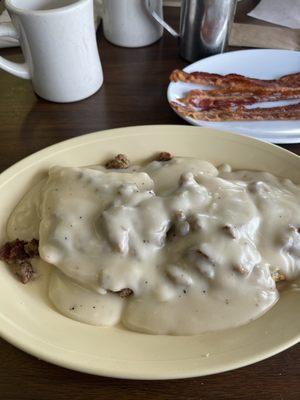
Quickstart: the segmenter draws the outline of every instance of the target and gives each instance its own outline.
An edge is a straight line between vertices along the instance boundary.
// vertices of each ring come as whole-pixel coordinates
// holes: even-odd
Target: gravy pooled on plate
[[[239,326],[259,317],[274,305],[280,297],[275,282],[282,280],[292,280],[300,275],[300,188],[289,180],[276,177],[270,173],[251,171],[231,171],[230,166],[224,165],[218,169],[208,162],[192,158],[172,157],[164,152],[158,161],[151,162],[145,166],[130,166],[124,156],[120,156],[107,165],[110,169],[99,166],[78,168],[56,167],[50,169],[49,176],[30,191],[15,209],[8,222],[8,236],[10,240],[18,239],[28,241],[34,238],[39,240],[39,254],[42,259],[53,266],[49,290],[50,299],[61,313],[71,318],[94,325],[114,325],[120,322],[130,330],[158,334],[187,335]]]

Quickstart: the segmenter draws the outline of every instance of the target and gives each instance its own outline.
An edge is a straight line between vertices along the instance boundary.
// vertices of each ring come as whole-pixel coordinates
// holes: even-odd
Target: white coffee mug
[[[94,21],[93,0],[6,0],[6,7],[12,19],[12,24],[8,23],[0,24],[0,36],[15,38],[19,40],[25,60],[23,64],[15,63],[0,57],[0,67],[8,72],[25,79],[32,79],[33,88],[40,97],[55,102],[74,102],[90,96],[100,88],[103,82],[103,75],[96,40]]]
[[[163,28],[154,20],[149,11],[148,7],[156,11],[159,16],[163,16],[162,0],[102,0],[102,13],[104,34],[107,40],[116,45],[127,47],[140,47],[152,44],[161,38],[163,34]]]

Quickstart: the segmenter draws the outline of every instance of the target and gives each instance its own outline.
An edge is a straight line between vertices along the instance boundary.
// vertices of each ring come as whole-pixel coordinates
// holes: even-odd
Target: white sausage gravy
[[[121,323],[130,330],[156,334],[187,335],[239,326],[259,317],[272,307],[280,298],[275,281],[296,279],[300,274],[300,187],[289,180],[276,177],[270,173],[253,171],[231,171],[230,166],[225,165],[217,169],[211,163],[191,158],[175,157],[168,161],[154,161],[144,166],[135,166],[124,169],[108,169],[99,166],[78,168],[64,167],[51,168],[48,176],[28,193],[15,209],[8,222],[8,239],[39,240],[39,252],[42,259],[53,266],[49,290],[50,299],[60,312],[69,317],[89,324],[110,326]]]

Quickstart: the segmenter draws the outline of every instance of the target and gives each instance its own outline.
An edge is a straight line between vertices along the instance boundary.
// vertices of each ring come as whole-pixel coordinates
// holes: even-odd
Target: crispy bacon
[[[300,119],[299,104],[266,108],[245,108],[245,105],[251,105],[260,102],[277,101],[281,100],[300,99],[300,72],[283,76],[277,79],[268,80],[251,78],[236,74],[231,74],[223,75],[205,72],[193,72],[189,73],[179,70],[174,70],[170,76],[170,80],[176,82],[178,81],[218,87],[220,89],[210,90],[193,90],[187,93],[185,97],[171,103],[172,107],[181,115],[190,117],[198,120],[213,121],[228,121],[233,120],[237,121],[256,120],[285,120],[289,119],[293,120]]]
[[[171,73],[170,77],[170,81],[174,82],[178,82],[178,81],[186,83],[195,83],[203,85],[216,86],[217,82],[222,78],[222,75],[212,73],[200,72],[196,72],[188,73],[184,71],[180,70],[175,70]]]
[[[300,84],[300,74],[298,71],[297,73],[291,74],[286,75],[279,78],[279,82],[287,85],[291,85],[296,87],[297,85],[299,88]]]
[[[213,108],[219,108],[243,105],[250,105],[258,102],[269,101],[275,101],[291,99],[300,99],[300,88],[296,90],[292,90],[288,89],[279,91],[276,88],[272,90],[257,89],[250,92],[235,91],[230,88],[224,88],[226,89],[212,90],[192,90],[183,98],[178,100],[187,105],[191,105],[195,107],[199,107],[205,110]]]
[[[275,86],[279,91],[284,88],[299,89],[300,83],[300,72],[283,76],[277,79],[267,80],[251,78],[236,74],[232,74],[222,75],[213,73],[201,72],[194,72],[188,73],[181,70],[174,70],[170,76],[170,81],[177,82],[179,81],[187,83],[194,83],[209,86],[215,86],[224,88],[226,87],[235,88],[235,90],[253,90],[254,87],[274,90]]]
[[[227,121],[270,120],[295,120],[300,119],[300,103],[284,106],[261,108],[255,108],[249,109],[242,106],[237,108],[228,107],[221,109],[202,110],[198,110],[190,106],[183,106],[175,102],[171,102],[172,108],[180,115],[198,120],[208,121],[212,122]]]

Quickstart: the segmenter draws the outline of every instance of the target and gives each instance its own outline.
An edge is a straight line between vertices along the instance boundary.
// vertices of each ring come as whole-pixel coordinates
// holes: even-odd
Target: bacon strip
[[[275,101],[291,99],[300,99],[300,89],[290,91],[290,89],[279,91],[276,89],[266,91],[263,89],[258,89],[251,92],[245,92],[235,91],[225,88],[227,89],[211,90],[192,90],[183,98],[179,99],[180,102],[184,104],[202,108],[204,111],[213,108],[225,108],[233,106],[254,104],[254,103],[266,101]]]
[[[254,88],[263,88],[267,90],[271,87],[272,91],[275,87],[279,90],[283,88],[294,88],[299,89],[300,83],[300,72],[283,76],[279,79],[267,80],[258,79],[246,77],[238,74],[229,74],[225,75],[203,72],[194,72],[190,73],[180,70],[174,70],[170,76],[170,81],[177,82],[179,81],[187,83],[194,83],[208,86],[227,87],[234,88],[237,90],[250,90]]]
[[[175,70],[171,73],[170,77],[170,81],[174,82],[178,82],[178,81],[186,83],[195,83],[203,85],[215,86],[219,79],[220,79],[224,76],[218,74],[202,72],[196,72],[188,73],[184,71],[180,70]]]
[[[286,75],[279,78],[279,82],[282,83],[289,85],[291,85],[300,86],[300,72],[296,72],[298,73],[290,74]]]
[[[300,119],[300,103],[290,105],[267,108],[256,108],[248,109],[242,106],[235,109],[229,107],[225,109],[215,109],[207,111],[205,110],[200,111],[189,106],[183,106],[175,102],[171,102],[172,107],[179,115],[186,117],[190,117],[196,120],[200,120],[212,122],[228,121],[269,120],[296,120]]]

